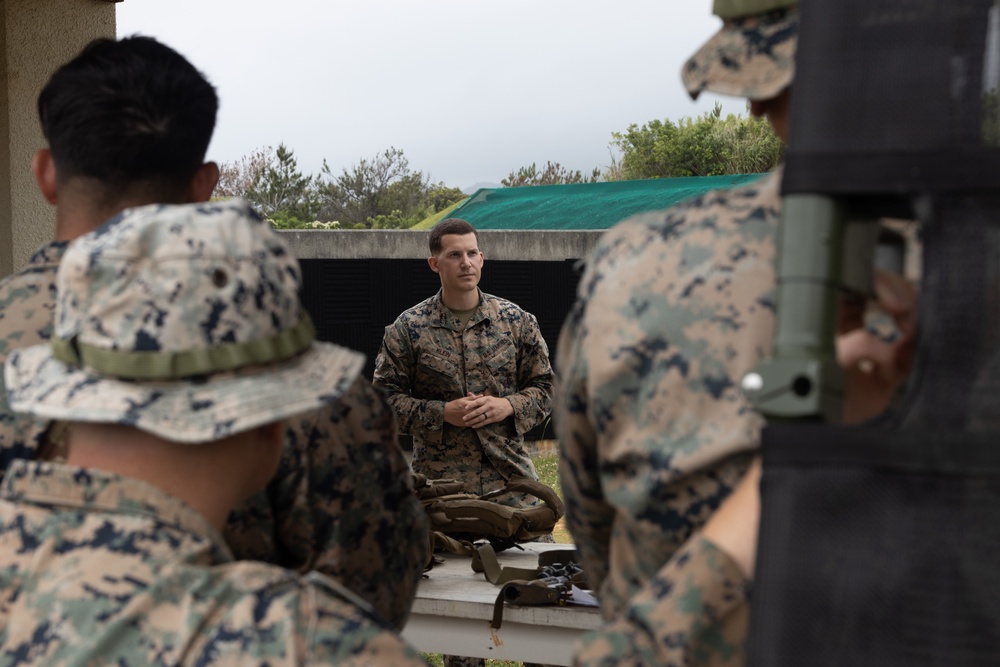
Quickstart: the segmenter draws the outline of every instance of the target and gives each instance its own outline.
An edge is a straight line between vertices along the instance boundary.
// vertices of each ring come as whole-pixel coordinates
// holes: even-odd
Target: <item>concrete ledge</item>
[[[428,257],[428,231],[396,230],[284,230],[280,233],[298,259],[424,259]],[[603,232],[587,230],[575,231],[527,231],[485,230],[479,232],[480,246],[488,260],[513,260],[558,261],[583,258],[587,256]]]

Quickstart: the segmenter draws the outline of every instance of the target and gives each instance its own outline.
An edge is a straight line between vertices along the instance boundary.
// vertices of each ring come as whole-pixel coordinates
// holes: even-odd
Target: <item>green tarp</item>
[[[761,174],[727,176],[674,178],[563,185],[536,186],[477,190],[462,206],[450,213],[449,217],[463,218],[480,230],[572,230],[605,229],[637,213],[665,208],[706,191],[737,186],[759,178]]]

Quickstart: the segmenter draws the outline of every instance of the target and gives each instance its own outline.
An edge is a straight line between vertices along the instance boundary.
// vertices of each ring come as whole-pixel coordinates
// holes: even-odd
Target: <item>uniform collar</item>
[[[441,288],[431,300],[437,311],[438,318],[435,325],[461,332],[462,326],[458,318],[443,302]],[[494,300],[492,296],[483,292],[477,287],[479,295],[479,304],[468,323],[467,328],[483,320],[490,320],[494,314]]]
[[[106,471],[43,461],[14,460],[10,465],[0,483],[0,498],[14,502],[133,516],[142,515],[214,543],[221,561],[233,561],[233,555],[220,534],[198,511],[180,499],[146,482]]]
[[[65,251],[69,244],[69,241],[53,241],[45,245],[35,251],[29,260],[28,264],[28,268],[41,268],[49,265],[58,266]]]

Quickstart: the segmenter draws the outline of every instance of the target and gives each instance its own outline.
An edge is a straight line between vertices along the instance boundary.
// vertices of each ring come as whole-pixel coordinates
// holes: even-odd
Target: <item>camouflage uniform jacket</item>
[[[485,457],[504,479],[516,474],[537,480],[537,474],[523,443],[523,434],[540,423],[551,413],[552,374],[547,347],[534,316],[506,300],[480,292],[480,305],[463,330],[458,318],[443,304],[440,292],[403,313],[386,330],[376,362],[374,384],[386,392],[400,422],[400,431],[414,437],[413,469],[430,477],[453,477],[469,483]],[[512,418],[476,429],[457,427],[444,422],[444,403],[466,396],[468,392],[507,398],[515,410]],[[477,494],[480,489],[466,489]]]
[[[419,656],[377,618],[368,605],[323,574],[304,575],[267,564],[235,561],[218,532],[193,508],[163,491],[142,481],[100,471],[46,462],[15,461],[8,470],[0,491],[0,662],[4,664],[205,665],[424,665]]]
[[[51,336],[56,294],[55,278],[59,263],[68,243],[62,240],[44,246],[35,252],[24,269],[0,281],[0,367],[12,351],[46,342]],[[45,421],[11,412],[8,406],[3,375],[0,371],[0,466],[1,471],[15,458],[31,458],[41,445],[48,425]]]
[[[578,644],[574,660],[576,667],[658,666],[741,667],[745,662],[745,647],[749,618],[749,583],[732,560],[712,543],[695,536],[630,600],[624,612],[618,619],[583,637]]]
[[[665,211],[639,215],[608,230],[593,252],[560,339],[557,369],[563,382],[555,400],[554,418],[561,449],[560,472],[568,525],[606,617],[612,618],[714,511],[746,470],[750,453],[758,447],[763,420],[737,387],[741,378],[770,353],[775,309],[775,238],[780,206],[780,171],[738,189],[708,193]]]
[[[328,407],[289,420],[280,470],[268,487],[232,513],[224,534],[237,559],[260,560],[303,572],[316,569],[332,577],[369,602],[397,629],[405,624],[422,570],[430,555],[426,514],[413,494],[408,466],[396,439],[395,419],[384,398],[360,375],[342,398]],[[0,359],[14,350],[46,341],[51,336],[56,270],[66,243],[53,243],[37,252],[28,267],[0,282]],[[0,460],[5,468],[15,458],[36,458],[46,423],[10,414],[4,391],[0,400]]]

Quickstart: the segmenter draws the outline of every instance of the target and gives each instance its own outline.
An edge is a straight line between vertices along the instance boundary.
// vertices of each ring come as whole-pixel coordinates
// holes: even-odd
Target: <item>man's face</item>
[[[429,259],[430,269],[439,274],[444,291],[448,293],[457,293],[475,290],[480,280],[484,257],[483,253],[479,250],[476,235],[471,233],[463,235],[447,234],[441,238],[442,251]]]

